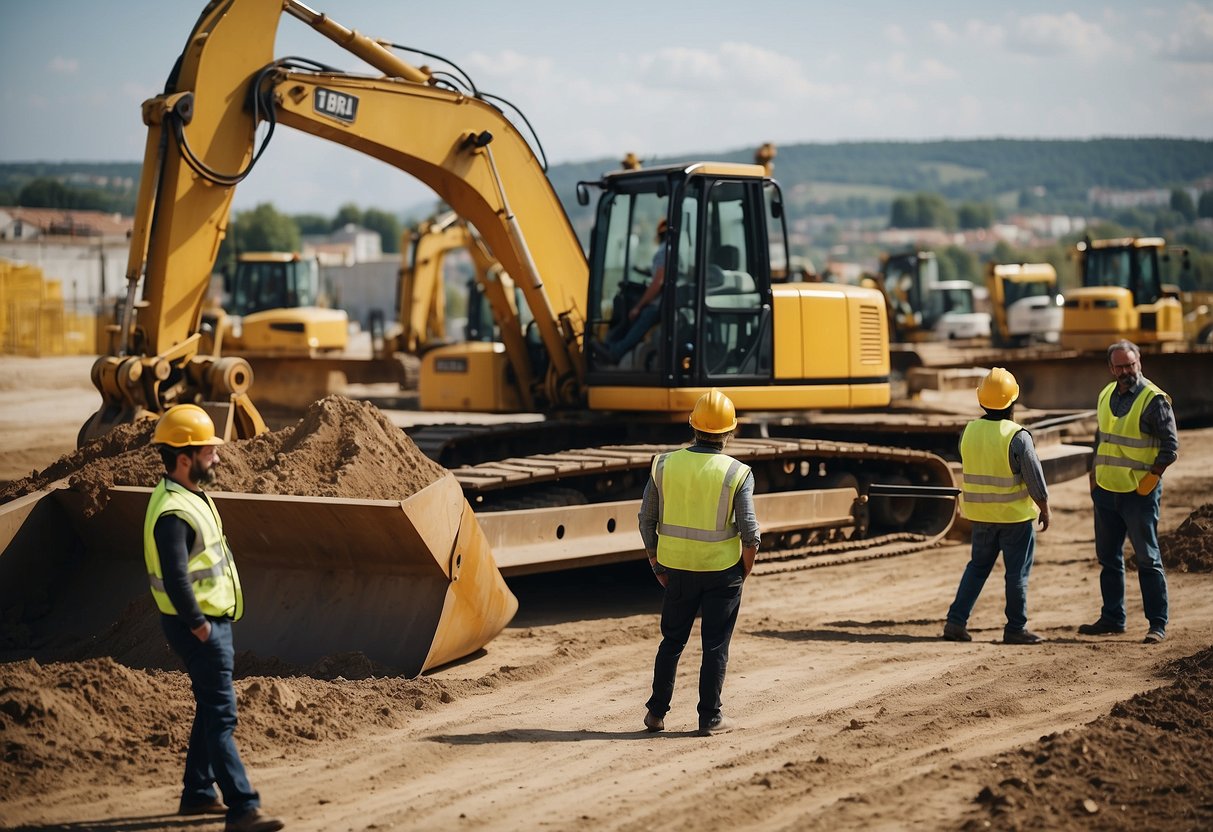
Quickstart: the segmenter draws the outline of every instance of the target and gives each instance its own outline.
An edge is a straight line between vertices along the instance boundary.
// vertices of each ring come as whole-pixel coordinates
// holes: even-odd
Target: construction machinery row
[[[540,424],[434,425],[412,432],[417,444],[452,473],[403,503],[254,495],[218,495],[249,592],[249,610],[264,609],[244,643],[294,660],[353,649],[416,673],[475,651],[506,625],[516,606],[500,576],[638,557],[641,549],[633,520],[653,455],[687,439],[686,417],[698,397],[713,387],[724,390],[744,417],[740,438],[729,448],[753,468],[766,552],[798,557],[842,547],[886,554],[928,546],[947,532],[954,514],[951,456],[967,414],[890,414],[892,373],[886,299],[873,288],[787,281],[789,259],[782,194],[763,166],[709,162],[612,172],[578,185],[578,201],[597,204],[588,258],[532,146],[489,95],[455,74],[412,66],[385,45],[293,0],[228,0],[205,8],[161,94],[143,105],[148,137],[127,271],[128,289],[117,350],[99,359],[92,373],[103,403],[82,434],[85,441],[122,422],[155,417],[176,402],[201,402],[231,438],[248,438],[264,429],[247,360],[207,349],[200,321],[215,254],[227,230],[234,189],[266,148],[257,146],[258,126],[284,125],[372,156],[424,182],[470,227],[498,267],[480,283],[497,338],[422,348],[435,332],[434,303],[415,284],[401,295],[402,348],[421,350],[420,405],[428,410],[543,413]],[[143,493],[138,488],[86,523],[61,489],[6,512],[4,527],[28,546],[39,541],[34,515],[67,517],[96,563],[124,557]],[[637,276],[654,261],[664,274],[656,323],[621,362],[601,361],[589,346],[624,325]],[[348,73],[296,58],[274,59],[274,36],[284,11],[371,65],[378,75]],[[656,253],[651,239],[660,221],[668,231]]]

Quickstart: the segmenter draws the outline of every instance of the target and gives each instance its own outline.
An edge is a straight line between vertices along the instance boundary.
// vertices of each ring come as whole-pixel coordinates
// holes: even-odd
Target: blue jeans
[[[1027,623],[1027,583],[1034,556],[1035,536],[1033,519],[1017,523],[1000,523],[972,522],[971,558],[964,571],[954,601],[948,611],[947,621],[964,627],[1001,550],[1004,558],[1006,591],[1005,611],[1006,621],[1005,630],[1012,632],[1024,631]]]
[[[677,667],[697,614],[701,611],[702,662],[700,667],[698,714],[701,728],[721,712],[721,698],[731,638],[739,611],[744,579],[744,565],[740,562],[728,569],[715,572],[697,572],[669,569],[661,619],[662,638],[655,661],[652,694],[647,703],[648,710],[661,717],[669,711],[674,689]]]
[[[1143,602],[1144,613],[1151,629],[1165,630],[1168,622],[1168,594],[1157,534],[1162,486],[1160,481],[1151,494],[1143,496],[1132,492],[1124,493],[1110,492],[1098,486],[1093,491],[1095,542],[1097,558],[1101,567],[1100,584],[1102,598],[1101,621],[1117,627],[1126,625],[1124,542],[1127,536],[1132,544],[1136,557],[1138,578]]]
[[[626,321],[609,332],[604,342],[610,353],[613,361],[617,363],[625,355],[642,341],[647,332],[659,322],[661,314],[660,303],[650,302],[641,309],[635,321]]]
[[[232,680],[234,661],[232,622],[227,619],[211,619],[211,633],[207,642],[200,642],[192,633],[185,622],[177,616],[161,615],[162,627],[170,646],[184,662],[190,676],[196,707],[185,764],[182,801],[189,803],[204,803],[215,799],[214,784],[218,783],[228,808],[227,817],[231,821],[260,806],[259,794],[250,786],[233,737],[237,722],[237,702]]]

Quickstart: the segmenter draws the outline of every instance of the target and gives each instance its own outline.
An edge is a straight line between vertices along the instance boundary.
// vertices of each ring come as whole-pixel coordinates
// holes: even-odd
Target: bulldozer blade
[[[498,634],[513,617],[518,603],[502,578],[480,526],[453,476],[447,475],[404,501],[368,500],[213,492],[241,576],[246,611],[237,628],[238,648],[296,663],[309,663],[334,654],[359,652],[410,677],[476,652]],[[92,615],[95,628],[140,596],[151,606],[142,554],[142,526],[150,488],[114,487],[104,509],[86,519],[82,494],[66,489],[51,491],[50,518],[70,520],[81,545],[71,576],[85,587],[59,587],[76,608],[100,597],[109,599],[109,609]],[[37,547],[42,536],[38,530],[22,528],[12,542]],[[22,554],[5,550],[0,566],[17,566]],[[101,579],[110,584],[104,592],[95,591]]]

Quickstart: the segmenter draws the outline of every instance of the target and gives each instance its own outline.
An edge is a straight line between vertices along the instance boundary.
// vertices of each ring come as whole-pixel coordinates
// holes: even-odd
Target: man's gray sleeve
[[[1021,475],[1032,499],[1038,503],[1048,503],[1048,493],[1041,465],[1030,434],[1027,430],[1021,430],[1012,438],[1009,449],[1009,460],[1012,471]]]
[[[735,518],[743,546],[752,547],[758,546],[760,541],[760,530],[755,511],[753,499],[754,493],[754,479],[751,471],[735,494],[734,499]]]
[[[1179,444],[1177,428],[1173,408],[1165,396],[1157,396],[1144,408],[1140,421],[1140,428],[1146,433],[1159,439],[1160,449],[1155,461],[1157,465],[1167,466],[1177,461]]]
[[[659,504],[657,490],[650,476],[643,493],[640,511],[638,515],[639,529],[645,549],[651,552],[657,550],[657,527],[659,520]]]

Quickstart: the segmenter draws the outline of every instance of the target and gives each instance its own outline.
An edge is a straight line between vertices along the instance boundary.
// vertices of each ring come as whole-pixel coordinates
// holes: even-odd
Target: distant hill
[[[866,142],[780,145],[774,170],[792,210],[856,216],[887,216],[890,201],[899,194],[923,191],[936,192],[955,202],[995,202],[1005,209],[1023,207],[1038,211],[1089,213],[1088,190],[1093,187],[1120,189],[1187,187],[1213,176],[1213,141],[1163,138],[1044,140],[1001,139],[919,142]],[[0,163],[0,204],[14,202],[24,186],[37,179],[52,178],[67,187],[56,197],[70,199],[88,192],[105,195],[102,204],[50,206],[55,207],[106,207],[131,213],[140,170],[140,163]],[[607,158],[553,166],[548,173],[559,195],[578,226],[583,228],[590,214],[575,203],[575,183],[619,167],[619,158]],[[642,160],[649,166],[708,158],[720,161],[751,161],[754,148]],[[403,206],[361,206],[399,212]]]

